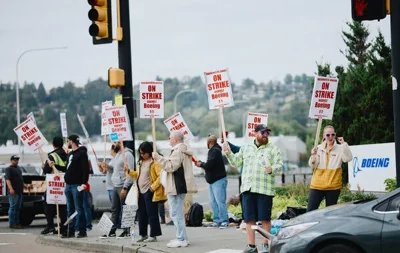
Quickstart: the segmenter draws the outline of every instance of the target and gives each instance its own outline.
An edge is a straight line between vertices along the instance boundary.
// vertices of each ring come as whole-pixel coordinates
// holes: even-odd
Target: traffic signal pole
[[[118,50],[119,68],[124,70],[125,74],[125,85],[120,88],[120,94],[122,94],[123,100],[123,104],[125,104],[128,112],[133,141],[126,141],[125,146],[133,150],[133,155],[136,161],[135,152],[135,142],[134,119],[133,87],[132,82],[132,72],[131,49],[130,24],[129,5],[129,0],[117,0],[120,4],[120,14],[121,24],[123,31],[122,40],[118,40]]]
[[[398,84],[400,77],[400,19],[400,0],[391,0],[390,3],[391,16],[390,14],[391,22],[391,35],[392,57],[392,75],[393,97],[393,103],[394,125],[395,149],[396,171],[397,187],[400,187],[400,92],[398,89]]]

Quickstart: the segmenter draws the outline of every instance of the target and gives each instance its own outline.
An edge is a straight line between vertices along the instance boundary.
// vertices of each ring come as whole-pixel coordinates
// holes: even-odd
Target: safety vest
[[[66,165],[66,161],[62,160],[60,156],[55,152],[51,153],[50,155],[53,159],[54,160],[54,164],[57,165],[65,167]],[[54,171],[53,172],[54,174]]]

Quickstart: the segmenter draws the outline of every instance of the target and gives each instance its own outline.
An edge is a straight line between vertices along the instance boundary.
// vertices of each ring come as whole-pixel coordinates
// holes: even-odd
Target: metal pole
[[[392,71],[393,93],[393,103],[394,125],[395,149],[396,172],[397,186],[400,187],[400,93],[397,86],[399,80],[400,70],[400,36],[399,32],[400,26],[400,1],[396,0],[390,1],[391,9],[391,34],[392,56]]]
[[[59,47],[43,48],[39,48],[26,50],[18,57],[16,65],[16,94],[17,114],[17,125],[20,125],[20,107],[19,88],[19,63],[21,59],[25,54],[30,52],[45,51],[53,50],[66,49],[67,47],[63,46],[65,47]],[[18,148],[19,156],[21,156],[21,141],[18,137]]]
[[[119,68],[124,70],[125,74],[125,86],[120,88],[120,93],[123,98],[123,104],[125,104],[128,112],[133,141],[126,141],[124,145],[133,151],[133,156],[136,161],[135,146],[135,139],[134,116],[134,107],[132,77],[131,43],[130,28],[129,0],[118,0],[120,4],[120,13],[121,23],[123,35],[123,39],[118,41],[118,50]]]
[[[193,89],[190,89],[186,90],[182,90],[177,93],[174,98],[174,115],[177,111],[177,98],[180,94],[188,92],[194,92],[194,90]]]

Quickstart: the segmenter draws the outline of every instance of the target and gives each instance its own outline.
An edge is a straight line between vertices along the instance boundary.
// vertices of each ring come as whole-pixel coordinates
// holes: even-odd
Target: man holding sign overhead
[[[275,174],[282,168],[283,162],[282,156],[279,148],[274,145],[270,142],[268,137],[271,131],[265,124],[258,124],[255,128],[255,139],[253,143],[241,147],[238,153],[234,154],[231,151],[228,144],[224,142],[223,147],[229,161],[232,166],[238,167],[242,167],[242,183],[241,188],[243,212],[244,219],[246,223],[248,243],[246,250],[243,252],[258,252],[255,242],[255,232],[250,226],[256,225],[256,221],[261,221],[264,229],[270,232],[271,226],[271,217],[272,205],[275,189]],[[269,251],[268,240],[264,237],[261,252],[265,253]]]

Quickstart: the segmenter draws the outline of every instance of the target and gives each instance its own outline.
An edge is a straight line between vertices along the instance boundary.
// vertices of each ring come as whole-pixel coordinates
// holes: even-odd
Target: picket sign
[[[248,143],[252,142],[254,140],[255,134],[255,130],[254,132],[255,127],[259,124],[263,124],[268,125],[268,114],[267,114],[248,112],[247,118],[246,125],[244,126],[246,130],[245,142]]]
[[[104,213],[103,214],[97,226],[100,231],[104,234],[106,234],[108,235],[112,228],[113,224],[113,223],[107,215],[108,214]]]
[[[66,113],[60,113],[60,121],[61,125],[62,137],[68,137],[67,124],[66,117]]]
[[[27,146],[30,150],[37,151],[44,146],[48,144],[48,142],[40,131],[39,129],[32,119],[33,118],[28,118],[28,119],[21,123],[21,124],[14,128],[14,131],[21,140],[23,144]]]
[[[33,112],[31,112],[27,115],[27,119],[32,119],[32,121],[33,121],[35,125],[37,125]]]
[[[133,227],[135,223],[135,218],[138,207],[133,205],[123,205],[122,217],[121,222],[121,228],[126,228]]]
[[[194,137],[187,124],[183,118],[180,112],[178,112],[165,120],[164,119],[164,124],[165,124],[170,133],[174,131],[180,131],[184,134],[185,138],[185,140],[193,139],[193,137]]]
[[[102,102],[101,117],[102,121],[101,130],[101,135],[104,135],[104,162],[106,159],[106,139],[108,134],[110,134],[110,133],[106,116],[106,108],[112,106],[112,101],[104,101],[106,102]]]
[[[110,137],[111,141],[115,140],[120,141],[121,145],[121,150],[123,158],[124,164],[126,166],[126,157],[125,155],[123,141],[128,141],[133,140],[133,138],[129,122],[129,116],[126,109],[126,104],[122,105],[118,105],[106,107],[106,116],[110,133]]]
[[[210,111],[214,109],[219,109],[219,117],[221,125],[223,138],[226,140],[226,133],[223,112],[223,108],[230,107],[234,105],[231,83],[228,69],[219,70],[210,72],[204,72],[206,82],[208,98],[209,106]]]
[[[164,118],[164,88],[163,81],[140,81],[140,118],[151,118],[152,126],[153,151],[156,152],[156,139],[155,122],[155,118]]]
[[[106,118],[108,123],[109,133],[118,133],[118,139],[121,141],[131,141],[134,139],[133,138],[130,126],[129,116],[126,109],[126,105],[125,104],[123,105],[118,105],[110,106],[106,108]]]
[[[331,120],[333,116],[334,109],[339,79],[337,78],[325,77],[319,76],[315,76],[314,86],[313,89],[310,106],[309,117],[312,118],[318,119],[318,123],[317,128],[316,135],[314,143],[314,149],[318,145],[322,123],[322,120],[325,119]]]
[[[84,123],[79,114],[77,114],[78,120],[83,130],[86,137],[91,148],[96,159],[97,162],[98,160],[97,155],[90,140],[88,132],[84,124]]]

